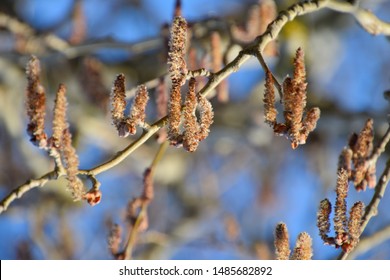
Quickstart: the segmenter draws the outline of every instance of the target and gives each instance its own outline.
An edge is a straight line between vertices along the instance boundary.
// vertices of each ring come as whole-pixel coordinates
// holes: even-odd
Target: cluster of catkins
[[[57,91],[53,113],[52,136],[48,137],[45,131],[46,99],[45,90],[40,81],[40,74],[41,70],[39,60],[34,56],[32,56],[26,67],[27,82],[26,97],[27,95],[26,106],[27,115],[29,120],[27,127],[27,132],[30,137],[30,141],[41,149],[47,150],[50,155],[55,159],[58,168],[64,168],[68,182],[68,188],[71,192],[74,200],[86,199],[89,203],[90,195],[85,193],[83,184],[77,176],[79,162],[78,157],[72,143],[72,136],[69,129],[69,124],[66,117],[67,102],[66,95],[66,87],[61,83]]]
[[[376,183],[376,166],[370,161],[373,151],[373,142],[374,138],[373,121],[372,119],[368,119],[365,124],[365,125],[359,134],[353,133],[349,140],[348,144],[341,152],[339,159],[338,169],[343,169],[347,171],[349,181],[352,181],[357,191],[364,191],[368,185],[369,188],[374,188]]]
[[[300,233],[298,237],[292,255],[291,252],[289,242],[289,236],[287,226],[283,223],[279,223],[275,229],[275,241],[274,241],[276,257],[277,260],[310,260],[313,254],[312,247],[312,240],[309,234],[305,232]]]
[[[341,247],[343,251],[350,252],[356,245],[359,241],[363,216],[365,207],[363,202],[359,201],[355,203],[350,210],[349,217],[347,220],[347,206],[346,199],[348,194],[349,182],[352,182],[357,191],[365,190],[367,186],[372,189],[376,185],[375,164],[371,159],[374,152],[373,147],[374,134],[373,127],[373,119],[368,119],[363,128],[359,134],[353,133],[348,144],[342,151],[339,158],[338,171],[338,177],[336,187],[336,199],[334,209],[334,226],[335,236],[331,237],[328,235],[330,231],[330,215],[332,210],[332,206],[329,200],[325,199],[321,201],[319,211],[317,215],[317,225],[324,243],[335,246],[336,248]]]
[[[294,61],[294,74],[293,78],[287,77],[283,80],[281,96],[282,96],[284,123],[277,122],[277,110],[275,106],[275,100],[274,77],[270,71],[266,71],[264,102],[264,108],[265,120],[273,129],[275,134],[278,135],[286,136],[290,139],[292,148],[295,149],[301,144],[305,144],[309,133],[313,131],[320,116],[320,109],[317,107],[312,108],[305,113],[306,107],[306,97],[307,91],[306,72],[304,62],[304,54],[302,49],[298,48]]]
[[[192,152],[196,150],[200,141],[204,140],[208,135],[210,126],[213,121],[213,113],[212,106],[208,99],[196,92],[196,82],[195,78],[190,78],[184,104],[182,104],[182,97],[181,93],[182,87],[186,84],[188,72],[186,62],[187,22],[182,16],[176,16],[172,24],[169,45],[168,61],[171,84],[170,94],[168,100],[167,120],[168,134],[168,138],[171,144],[175,146],[182,146],[188,151]],[[116,79],[112,91],[112,116],[113,122],[117,129],[119,136],[124,137],[130,134],[135,134],[136,130],[136,126],[145,126],[145,110],[149,98],[146,86],[142,85],[138,87],[129,116],[125,116],[126,103],[125,78],[123,74],[119,74]],[[197,118],[196,110],[200,111]]]
[[[339,169],[336,188],[336,199],[334,209],[334,225],[335,237],[330,237],[329,235],[331,223],[330,222],[330,216],[332,209],[332,205],[328,199],[325,199],[320,202],[320,207],[317,216],[317,225],[320,231],[320,235],[325,244],[332,245],[337,248],[341,247],[343,251],[350,252],[356,245],[358,243],[361,232],[361,225],[364,212],[364,203],[360,201],[357,202],[351,207],[348,220],[347,218],[347,204],[346,200],[348,193],[348,172],[343,169]]]

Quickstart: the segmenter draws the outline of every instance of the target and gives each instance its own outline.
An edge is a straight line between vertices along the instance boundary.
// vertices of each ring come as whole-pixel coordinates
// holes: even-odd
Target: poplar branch
[[[358,21],[369,33],[377,35],[379,34],[390,35],[390,24],[383,21],[370,12],[351,4],[332,0],[315,0],[313,1],[307,1],[295,4],[284,11],[281,11],[275,20],[269,24],[267,30],[261,35],[256,38],[252,44],[242,50],[234,59],[218,72],[212,74],[201,70],[199,73],[195,72],[190,72],[187,78],[191,76],[202,75],[209,76],[209,80],[206,84],[199,92],[204,98],[220,83],[231,74],[239,70],[242,65],[251,57],[259,53],[262,53],[267,44],[276,38],[286,23],[293,21],[296,17],[314,12],[326,8],[340,12],[353,15]],[[148,130],[123,150],[118,152],[113,158],[93,168],[84,170],[79,170],[79,174],[90,176],[94,176],[110,169],[119,164],[157,132],[159,129],[167,124],[167,115],[150,126]],[[20,186],[15,189],[0,202],[0,214],[5,211],[12,202],[17,199],[22,197],[26,192],[35,187],[43,187],[48,181],[56,179],[64,175],[54,170],[49,172],[37,179],[31,180]],[[44,37],[45,42],[53,49],[63,53],[73,49],[66,43],[59,38],[49,34]],[[25,27],[17,22],[14,22],[0,13],[0,24],[7,26],[11,31],[21,30]],[[25,29],[26,35],[31,36],[31,29]],[[386,169],[390,175],[390,167]]]
[[[29,191],[35,188],[39,187],[43,187],[48,181],[57,179],[61,176],[65,176],[65,173],[58,173],[57,170],[54,170],[49,172],[37,179],[28,180],[27,182],[21,185],[9,193],[0,203],[0,214],[1,214],[6,211],[11,203],[17,199],[21,198],[21,197]]]

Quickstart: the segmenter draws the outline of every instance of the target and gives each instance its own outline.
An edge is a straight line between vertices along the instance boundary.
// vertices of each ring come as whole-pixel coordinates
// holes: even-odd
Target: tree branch
[[[37,179],[33,179],[26,182],[25,184],[21,185],[15,189],[3,199],[0,203],[0,214],[7,210],[10,204],[17,199],[21,198],[24,194],[33,189],[39,187],[43,187],[48,181],[56,179],[65,174],[60,174],[55,170],[49,172]]]
[[[219,71],[213,74],[206,72],[191,72],[190,75],[210,75],[207,84],[200,90],[200,94],[206,96],[221,82],[231,74],[236,71],[252,56],[262,52],[267,44],[278,36],[285,24],[295,19],[295,17],[303,15],[317,11],[323,8],[328,8],[340,12],[352,14],[367,31],[373,34],[390,34],[389,29],[389,24],[380,20],[374,15],[368,11],[347,3],[330,0],[315,0],[298,3],[293,5],[286,10],[279,13],[278,17],[269,25],[265,33],[257,37],[254,42],[240,52],[236,58]],[[90,176],[94,176],[108,170],[120,163],[144,143],[162,127],[166,125],[167,116],[159,120],[149,127],[145,133],[123,150],[119,152],[111,159],[93,168],[79,171],[79,174]],[[5,198],[0,203],[0,215],[15,200],[21,197],[29,190],[36,187],[42,187],[50,180],[56,179],[63,175],[54,170],[44,175],[38,179],[31,180],[15,189]],[[63,53],[68,48],[68,44],[57,37],[46,36],[47,45]],[[25,28],[23,24],[19,26],[16,21],[15,27],[9,29],[21,30]],[[0,24],[2,19],[5,24],[9,23],[8,18],[0,18]],[[27,28],[25,32],[30,35],[31,30]]]
[[[354,16],[357,21],[361,26],[364,29],[369,33],[373,35],[377,35],[381,34],[383,35],[390,36],[390,23],[385,22],[381,20],[377,17],[370,11],[366,9],[360,8],[356,5],[351,4],[345,1],[344,2],[332,0],[330,0],[326,5],[328,8],[338,12],[348,13]]]

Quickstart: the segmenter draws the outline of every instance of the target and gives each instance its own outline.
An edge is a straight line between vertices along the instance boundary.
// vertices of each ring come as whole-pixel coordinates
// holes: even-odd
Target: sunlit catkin
[[[64,130],[68,128],[68,124],[66,118],[67,101],[66,96],[66,87],[62,84],[60,84],[60,85],[57,92],[55,101],[53,121],[53,128],[52,143],[55,148],[60,148],[62,145],[63,140]]]
[[[303,233],[300,233],[297,239],[291,258],[291,260],[311,260],[313,254],[312,245],[312,240],[309,234],[305,232],[301,232]]]
[[[38,59],[34,56],[32,56],[27,65],[26,70],[27,80],[26,97],[27,95],[26,108],[27,114],[29,121],[27,127],[27,132],[31,138],[30,137],[30,141],[40,148],[45,148],[47,144],[47,136],[44,130],[45,129],[46,99],[44,87],[40,84],[40,63]]]
[[[276,257],[277,260],[288,260],[290,255],[289,238],[289,236],[286,224],[282,223],[280,223],[276,226],[275,233],[275,241],[274,241]]]

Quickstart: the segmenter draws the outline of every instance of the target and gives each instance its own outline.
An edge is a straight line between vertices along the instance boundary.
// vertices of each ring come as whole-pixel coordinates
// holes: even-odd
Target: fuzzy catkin
[[[302,49],[298,47],[294,61],[294,76],[291,82],[292,90],[291,103],[291,122],[290,135],[293,145],[294,146],[298,146],[302,142],[300,138],[301,129],[303,124],[302,123],[303,113],[305,109],[306,105],[306,88],[307,88],[305,67],[303,57],[304,59],[304,54]],[[307,123],[315,126],[316,121],[313,117],[317,116],[313,113],[308,117],[312,119]]]
[[[264,103],[264,108],[265,122],[271,126],[272,126],[276,123],[277,111],[275,105],[275,92],[273,82],[273,77],[271,72],[266,70],[265,88],[263,101]]]
[[[187,68],[185,58],[186,51],[187,31],[187,23],[185,19],[181,16],[176,16],[173,21],[170,37],[168,58],[169,72],[172,82],[173,86],[181,86],[185,83],[187,72]]]
[[[308,136],[316,127],[318,121],[320,117],[320,110],[318,107],[314,107],[309,110],[306,114],[305,118],[303,120],[302,125],[302,129],[300,132],[299,140],[299,144],[305,144]]]
[[[305,232],[301,233],[300,233],[297,239],[296,244],[291,257],[291,260],[311,260],[313,254],[312,247],[312,240],[309,234]]]
[[[289,240],[289,236],[286,224],[282,223],[280,223],[276,226],[275,231],[275,241],[274,241],[276,257],[277,260],[288,260],[290,255]]]
[[[210,127],[214,120],[214,115],[213,108],[210,102],[207,98],[200,95],[198,95],[198,102],[200,109],[200,116],[199,127],[200,127],[198,135],[198,140],[201,141],[205,139],[206,139],[209,134],[210,130]]]
[[[353,152],[351,148],[347,147],[345,147],[340,154],[338,162],[338,170],[343,169],[347,171],[349,179],[351,177],[352,167],[352,162]]]
[[[149,99],[149,95],[147,89],[145,85],[141,85],[137,87],[137,88],[135,97],[130,111],[130,115],[128,119],[127,118],[128,129],[129,133],[133,135],[136,133],[136,126],[144,124],[146,116],[146,107]]]
[[[64,130],[68,128],[68,124],[66,118],[67,101],[66,98],[66,87],[62,84],[60,84],[60,85],[57,92],[55,101],[53,121],[53,129],[52,142],[54,147],[59,148],[62,146],[64,131]]]
[[[351,247],[353,247],[349,249],[351,249],[356,246],[356,245],[359,241],[359,239],[361,232],[361,227],[362,219],[364,212],[364,203],[360,201],[357,201],[352,207],[350,211],[350,215],[348,223],[348,231],[350,240],[349,242]]]
[[[318,210],[317,217],[317,226],[319,230],[322,239],[326,244],[328,241],[328,234],[330,231],[330,216],[332,208],[330,201],[327,199],[325,199],[320,202],[319,212]]]
[[[180,135],[180,130],[179,130],[181,118],[181,97],[180,86],[176,85],[173,85],[170,95],[169,99],[168,108],[168,137],[172,145],[177,145],[181,144]]]
[[[77,176],[78,172],[79,160],[75,150],[72,144],[72,136],[68,128],[64,130],[63,137],[63,147],[62,151],[64,163],[64,166],[66,171],[68,183],[68,189],[71,193],[74,200],[76,201],[82,199],[85,192],[84,187],[81,181]]]
[[[124,74],[119,74],[116,78],[113,86],[111,92],[111,107],[112,105],[111,115],[113,123],[117,129],[119,137],[124,137],[128,135],[128,131],[125,124],[125,119],[126,99],[125,78]]]
[[[45,129],[46,101],[45,91],[43,87],[40,82],[40,63],[38,59],[34,56],[32,56],[28,63],[26,68],[27,82],[26,94],[27,98],[26,105],[26,109],[29,120],[27,131],[30,137],[30,141],[40,148],[45,148],[47,144],[47,136],[44,130]]]
[[[347,170],[341,169],[338,171],[338,175],[336,187],[336,201],[335,206],[334,227],[336,235],[336,241],[335,239],[337,245],[341,245],[343,243],[344,235],[347,229],[347,207],[346,200],[348,193],[348,175]]]
[[[184,116],[184,127],[183,146],[188,152],[193,152],[197,149],[199,142],[197,135],[199,128],[196,117],[195,112],[197,105],[197,101],[195,89],[195,79],[191,77],[189,84],[189,89],[185,101],[185,106],[183,114]]]

